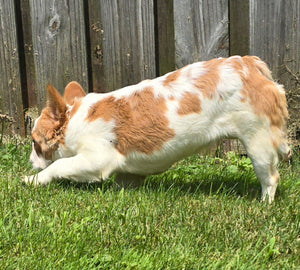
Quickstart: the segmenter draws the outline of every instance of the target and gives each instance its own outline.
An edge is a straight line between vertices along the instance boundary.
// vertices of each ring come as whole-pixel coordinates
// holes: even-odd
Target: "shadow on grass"
[[[65,190],[73,189],[78,190],[82,190],[90,192],[94,192],[99,191],[99,189],[103,192],[114,188],[114,180],[112,179],[108,179],[107,181],[99,182],[75,182],[65,179],[63,180],[57,181],[57,183],[56,184],[61,188]]]
[[[254,181],[251,178],[247,179],[243,178],[237,179],[231,178],[211,175],[205,179],[203,177],[186,182],[184,179],[176,179],[174,182],[168,179],[164,179],[160,181],[159,179],[151,179],[152,177],[146,181],[145,185],[147,189],[155,191],[159,191],[168,192],[173,189],[180,194],[190,194],[195,195],[199,194],[212,195],[218,195],[222,194],[231,195],[239,197],[245,197],[251,200],[256,198],[260,199],[261,186],[258,180]]]
[[[124,187],[128,190],[134,190],[138,189],[149,192],[171,192],[184,195],[189,194],[195,196],[202,194],[209,195],[219,195],[223,194],[241,197],[251,200],[255,199],[260,200],[261,194],[261,185],[254,172],[253,168],[239,169],[235,172],[228,170],[230,163],[218,164],[214,160],[212,165],[211,160],[199,160],[190,159],[173,167],[169,170],[161,174],[148,176],[143,184],[139,187]],[[104,182],[98,183],[77,183],[66,180],[58,182],[58,185],[64,189],[84,190],[92,193],[101,190],[101,192],[114,191],[118,191],[122,188],[115,183],[115,174],[111,178]],[[285,176],[287,171],[291,172],[298,169],[298,158],[289,164],[285,163],[280,165],[281,176]],[[278,186],[276,196],[278,200],[285,191],[285,187]]]
[[[125,190],[144,190],[152,192],[166,192],[164,193],[172,192],[181,195],[189,194],[192,195],[197,196],[197,194],[215,195],[222,194],[231,195],[239,197],[244,197],[252,200],[256,198],[260,200],[261,188],[259,181],[249,177],[250,178],[244,176],[240,178],[226,176],[226,177],[210,175],[197,177],[193,176],[194,179],[187,181],[185,177],[172,179],[172,174],[167,173],[148,176],[140,187],[133,187],[129,186],[125,187]],[[59,187],[68,190],[72,189],[77,190],[81,190],[93,193],[99,191],[99,189],[104,193],[108,191],[118,191],[122,188],[116,184],[113,176],[105,182],[85,183],[78,183],[67,180],[63,180],[58,182]]]

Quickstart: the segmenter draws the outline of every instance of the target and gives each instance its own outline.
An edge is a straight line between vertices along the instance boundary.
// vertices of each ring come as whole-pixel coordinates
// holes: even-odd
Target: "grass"
[[[295,150],[292,164],[280,164],[281,180],[275,202],[271,205],[260,203],[260,185],[256,179],[252,166],[247,158],[239,158],[231,152],[222,158],[203,158],[196,156],[184,160],[163,174],[148,177],[145,184],[138,189],[117,189],[112,180],[102,184],[77,184],[66,181],[53,183],[45,187],[24,186],[21,182],[22,177],[32,171],[29,162],[30,144],[14,139],[0,146],[0,269],[300,269],[300,152]]]

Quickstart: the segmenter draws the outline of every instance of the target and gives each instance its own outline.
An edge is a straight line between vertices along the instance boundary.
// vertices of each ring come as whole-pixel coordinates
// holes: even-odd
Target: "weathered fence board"
[[[229,52],[228,41],[228,0],[205,0],[201,1],[193,0],[174,0],[174,16],[175,46],[176,68],[199,60],[207,60],[214,57],[227,56]]]
[[[262,1],[250,0],[250,53],[259,56],[268,63],[273,73],[274,78],[284,85],[287,92],[290,116],[289,130],[292,139],[300,139],[300,50],[300,0],[266,0]]]
[[[74,80],[79,81],[86,90],[88,87],[87,59],[86,47],[85,25],[83,5],[83,1],[77,0],[68,0],[59,1],[51,0],[47,1],[39,0],[23,0],[21,6],[23,6],[22,13],[24,30],[25,52],[28,65],[27,66],[28,87],[33,88],[37,97],[37,104],[40,108],[45,104],[46,86],[49,82],[56,86],[61,92],[69,81]]]
[[[107,92],[131,84],[136,83],[147,78],[152,78],[156,76],[155,61],[155,44],[154,21],[154,11],[153,0],[120,1],[114,0],[89,0],[89,13],[92,67],[93,79],[93,90],[97,92]]]
[[[174,6],[173,1],[167,0],[156,1],[156,21],[157,19],[156,27],[157,37],[156,44],[156,48],[157,62],[156,64],[158,75],[162,75],[174,70],[175,68],[175,44],[174,21]]]
[[[230,11],[229,16],[230,25],[229,23],[230,43],[229,49],[230,51],[230,55],[248,55],[250,47],[249,36],[249,1],[241,0],[229,0],[229,7]]]
[[[0,0],[0,49],[0,113],[7,114],[13,118],[15,122],[12,126],[12,130],[14,133],[23,134],[24,130],[22,95],[20,75],[18,44],[16,22],[15,6],[13,0]]]

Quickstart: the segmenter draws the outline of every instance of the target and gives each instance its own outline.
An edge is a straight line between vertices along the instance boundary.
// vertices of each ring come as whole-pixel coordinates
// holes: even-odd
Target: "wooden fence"
[[[299,140],[300,134],[299,113],[300,93],[300,0],[85,0],[0,0],[0,113],[11,116],[15,121],[12,129],[14,133],[24,134],[26,130],[25,117],[35,108],[41,109],[45,103],[45,91],[47,83],[53,83],[61,92],[69,81],[74,80],[79,81],[87,91],[106,92],[134,83],[146,78],[152,78],[195,61],[236,54],[246,54],[257,55],[267,62],[272,70],[274,77],[284,84],[287,90],[291,120],[289,124],[291,137]]]

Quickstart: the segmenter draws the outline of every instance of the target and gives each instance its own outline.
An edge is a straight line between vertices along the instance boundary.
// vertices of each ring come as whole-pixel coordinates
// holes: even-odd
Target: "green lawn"
[[[282,177],[274,203],[270,205],[260,202],[260,185],[256,179],[252,166],[247,158],[238,159],[232,152],[220,159],[196,156],[181,162],[164,174],[148,177],[144,186],[137,189],[117,189],[112,180],[102,184],[77,184],[66,181],[54,183],[46,187],[38,187],[26,186],[21,183],[21,178],[32,170],[29,162],[30,144],[11,139],[11,143],[0,145],[0,269],[177,269],[300,269],[300,151],[294,151],[294,158],[292,164],[280,164],[280,171]]]

